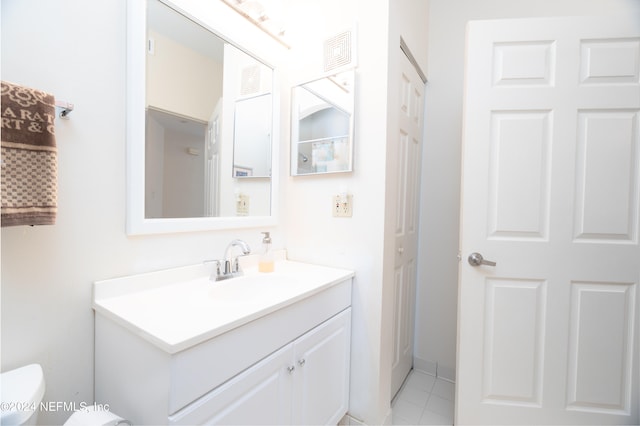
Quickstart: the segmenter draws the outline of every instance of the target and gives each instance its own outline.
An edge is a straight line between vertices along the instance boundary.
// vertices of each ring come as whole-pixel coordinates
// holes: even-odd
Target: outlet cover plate
[[[332,207],[333,217],[352,217],[353,198],[351,194],[349,194],[345,197],[337,195],[333,197],[333,202]]]

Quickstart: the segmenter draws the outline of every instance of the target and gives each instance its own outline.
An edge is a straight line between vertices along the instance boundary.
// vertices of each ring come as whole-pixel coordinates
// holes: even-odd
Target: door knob
[[[468,256],[468,261],[470,265],[475,267],[478,266],[483,265],[492,266],[496,266],[496,262],[492,261],[485,260],[481,254],[476,252],[473,253]]]

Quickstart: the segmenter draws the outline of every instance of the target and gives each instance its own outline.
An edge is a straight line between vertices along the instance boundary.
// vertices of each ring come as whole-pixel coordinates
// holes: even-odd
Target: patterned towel
[[[1,168],[1,226],[32,225],[50,225],[55,223],[57,208],[57,152],[54,129],[55,101],[53,96],[44,92],[1,81],[1,149],[2,161]]]

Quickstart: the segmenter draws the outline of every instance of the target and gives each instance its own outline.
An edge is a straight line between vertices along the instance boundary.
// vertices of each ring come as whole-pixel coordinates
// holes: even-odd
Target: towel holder
[[[60,109],[60,113],[59,114],[60,118],[67,119],[69,119],[69,114],[73,111],[74,107],[74,104],[69,102],[60,100],[56,100],[55,105],[56,107]]]

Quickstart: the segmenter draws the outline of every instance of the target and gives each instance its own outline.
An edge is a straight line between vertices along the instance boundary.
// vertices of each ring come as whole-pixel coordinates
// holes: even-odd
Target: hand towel
[[[0,183],[1,189],[1,226],[32,225],[50,225],[55,223],[57,208],[57,153],[54,124],[55,112],[55,100],[53,95],[34,89],[3,81],[1,81],[1,124],[0,141],[2,158]]]

